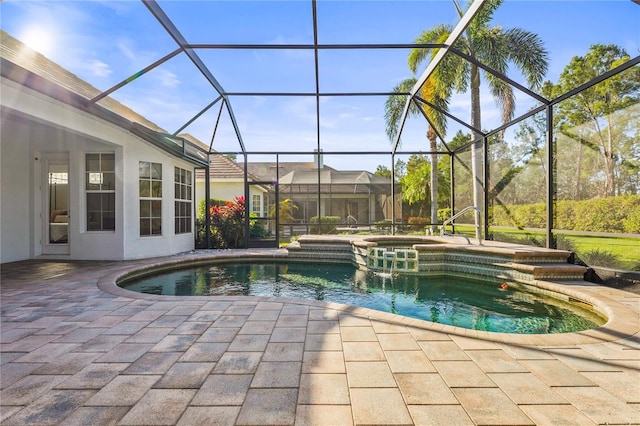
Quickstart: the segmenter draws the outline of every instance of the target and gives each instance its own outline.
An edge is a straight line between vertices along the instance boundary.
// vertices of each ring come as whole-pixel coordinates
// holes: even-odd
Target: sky
[[[106,90],[178,48],[146,7],[140,1],[54,1],[6,0],[0,3],[1,28],[101,90]],[[320,98],[320,127],[316,122],[316,99],[308,96],[228,96],[245,148],[251,152],[313,152],[319,143],[325,154],[324,163],[340,169],[375,169],[378,164],[390,166],[389,155],[335,156],[330,152],[390,152],[392,144],[385,132],[384,109],[385,96]],[[617,44],[634,57],[640,54],[640,6],[629,0],[580,1],[576,0],[506,0],[496,12],[492,24],[506,28],[519,27],[540,35],[549,53],[549,70],[545,79],[555,82],[572,57],[585,55],[592,44]],[[270,1],[162,1],[157,2],[189,43],[299,45],[313,43],[312,8],[310,0]],[[317,5],[318,39],[319,44],[351,44],[412,43],[420,32],[440,24],[454,25],[459,21],[452,0],[369,1],[318,0]],[[218,94],[182,53],[110,95],[172,134],[217,98]],[[226,92],[314,92],[316,82],[313,50],[197,49],[197,53]],[[318,54],[320,92],[387,92],[404,79],[413,76],[406,64],[409,49],[380,49],[338,50],[322,49]],[[408,152],[427,150],[426,125],[422,118],[410,118],[404,127],[400,150]],[[241,150],[226,109],[222,110],[212,147],[220,152],[235,152]],[[210,145],[220,110],[220,101],[184,130]],[[483,129],[500,126],[500,112],[483,85],[482,106]],[[454,95],[449,110],[464,121],[470,121],[469,93]],[[537,103],[524,94],[517,93],[517,117]],[[311,156],[282,155],[279,161],[312,160]],[[461,126],[450,121],[445,139],[450,139]],[[249,161],[275,161],[275,156],[250,155]],[[520,83],[525,82],[515,69],[508,75]],[[425,60],[419,73],[428,65]]]

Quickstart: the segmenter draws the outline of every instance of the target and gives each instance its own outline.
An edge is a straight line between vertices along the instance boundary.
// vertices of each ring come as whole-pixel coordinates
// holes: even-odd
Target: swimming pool
[[[441,275],[429,275],[383,274],[360,270],[348,264],[324,264],[274,261],[266,262],[243,262],[231,261],[162,272],[122,281],[118,285],[128,290],[151,294],[190,296],[275,296],[327,301],[368,308],[433,322],[484,331],[526,334],[553,334],[593,329],[606,321],[589,306],[559,294],[538,291],[535,287],[513,282],[507,283]]]

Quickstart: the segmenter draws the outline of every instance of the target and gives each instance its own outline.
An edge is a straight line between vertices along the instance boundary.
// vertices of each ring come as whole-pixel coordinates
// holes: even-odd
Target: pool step
[[[482,245],[451,244],[449,239],[440,240],[436,237],[420,239],[417,244],[415,238],[409,239],[390,236],[369,238],[365,236],[304,236],[288,247],[290,258],[307,260],[315,262],[329,261],[349,262],[355,264],[358,268],[382,271],[392,269],[397,272],[413,274],[435,274],[472,275],[488,279],[509,280],[524,282],[547,279],[560,280],[583,280],[587,267],[567,263],[571,253],[567,251],[521,246],[513,244],[488,242]]]
[[[320,241],[310,242],[304,242],[296,241],[291,243],[287,248],[290,258],[303,259],[309,260],[315,262],[344,262],[351,263],[353,260],[353,253],[351,245],[348,241],[336,241],[329,239],[325,242]]]
[[[514,270],[531,274],[534,279],[576,280],[582,280],[588,268],[584,266],[572,264],[531,264],[511,263],[503,265]]]

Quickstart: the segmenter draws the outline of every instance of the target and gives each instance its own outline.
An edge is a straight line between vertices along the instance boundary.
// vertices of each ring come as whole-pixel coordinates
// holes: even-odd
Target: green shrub
[[[553,235],[555,235],[557,247],[559,249],[574,252],[576,251],[575,243],[570,239],[568,238],[563,234],[557,234],[557,233]]]
[[[250,218],[249,222],[250,230],[250,238],[255,239],[262,239],[267,238],[271,236],[271,232],[264,228],[263,221],[257,220],[258,214],[254,213],[250,213]]]
[[[386,230],[390,229],[392,225],[392,221],[389,219],[384,219],[374,223],[374,228],[380,230]]]
[[[452,214],[451,213],[451,208],[444,208],[442,209],[438,209],[437,216],[439,223],[441,223],[451,218]]]
[[[202,199],[199,203],[198,206],[197,217],[200,219],[204,219],[205,215],[206,203],[206,199]],[[210,206],[214,206],[218,207],[226,205],[227,201],[228,200],[216,199],[211,198],[210,201]]]
[[[535,204],[523,205],[516,209],[514,209],[514,213],[516,221],[521,227],[540,228],[544,228],[546,221],[546,207],[544,203],[537,203]]]
[[[231,201],[225,201],[212,203],[210,209],[210,226],[211,248],[236,248],[243,247],[245,243],[244,234],[244,222],[245,204],[244,197],[236,197]],[[206,237],[206,228],[204,216],[204,208],[205,204],[201,202],[202,208],[202,217],[196,220],[196,248],[203,248],[207,246]]]
[[[245,215],[245,206],[244,197],[235,197],[233,201],[229,201],[214,199],[210,199],[210,248],[237,248],[245,246]],[[204,210],[206,205],[203,199],[199,204],[199,216],[196,220],[196,248],[207,248],[206,233],[206,228],[204,216]],[[250,238],[267,238],[272,234],[265,229],[262,222],[255,219],[258,216],[254,213],[250,213],[249,228]]]
[[[625,232],[630,233],[640,234],[640,207],[636,207],[628,215],[623,223],[623,227]]]
[[[411,229],[417,231],[424,231],[426,225],[430,222],[428,218],[417,216],[413,216],[415,217],[409,217],[408,221],[408,225],[409,223]]]
[[[534,234],[530,233],[517,234],[498,232],[500,231],[494,231],[490,233],[490,237],[489,239],[497,241],[510,243],[540,247],[544,246],[543,242]]]
[[[587,200],[563,200],[555,202],[555,221],[553,228],[563,230],[620,233],[640,233],[640,195],[626,195],[613,197],[604,197]],[[494,226],[514,226],[520,228],[545,228],[546,222],[546,203],[541,203],[521,205],[500,205],[492,206],[489,212],[490,224]]]
[[[336,232],[337,224],[339,224],[342,219],[338,216],[320,216],[320,222],[318,220],[318,216],[314,216],[310,218],[310,232],[313,234],[328,234]]]
[[[584,263],[589,266],[597,266],[609,268],[617,268],[620,266],[617,257],[613,254],[607,251],[601,250],[597,248],[583,253],[577,253],[580,260]]]

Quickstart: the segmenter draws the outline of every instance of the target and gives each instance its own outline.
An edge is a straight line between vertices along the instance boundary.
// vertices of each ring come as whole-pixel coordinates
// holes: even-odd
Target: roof
[[[320,171],[316,170],[294,170],[279,179],[280,186],[288,185],[288,189],[283,188],[283,192],[308,192],[306,186],[317,186],[318,178],[318,173],[320,176],[320,184],[331,189],[324,188],[320,192],[347,193],[386,193],[391,191],[391,179],[373,174],[367,171],[342,171],[331,169],[321,169]]]
[[[235,162],[223,154],[218,154],[212,149],[209,156],[210,172],[210,179],[238,179],[244,181],[244,170],[243,166]],[[206,151],[209,151],[209,147],[192,135],[188,133],[183,133],[178,136],[195,144]],[[195,175],[199,178],[204,179],[204,170],[197,170]],[[249,180],[259,180],[254,176],[250,174],[248,176]]]
[[[42,77],[88,100],[92,99],[101,93],[101,91],[49,59],[43,55],[33,50],[4,31],[0,29],[0,56],[24,69]],[[96,103],[130,121],[138,123],[155,131],[166,133],[162,128],[111,97],[107,96]]]
[[[107,96],[94,103],[89,101],[101,93],[99,90],[41,54],[31,49],[4,31],[0,29],[0,57],[2,65],[0,69],[2,76],[74,107],[90,113],[127,130],[161,149],[181,158],[189,160],[201,165],[206,164],[206,154],[208,148],[200,149],[204,144],[199,141],[195,143],[187,141],[183,138],[169,134],[162,128],[114,99]]]
[[[264,181],[276,181],[278,177],[281,179],[290,172],[295,171],[301,171],[305,170],[310,171],[316,171],[315,162],[248,162],[248,171],[259,180]],[[324,165],[322,170],[336,170],[329,166]]]

